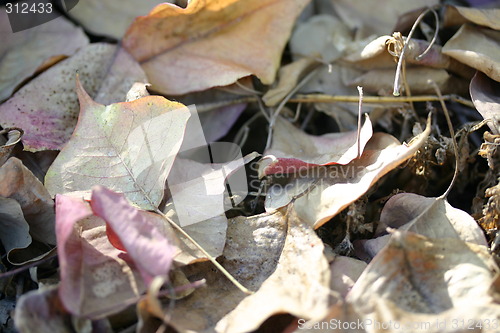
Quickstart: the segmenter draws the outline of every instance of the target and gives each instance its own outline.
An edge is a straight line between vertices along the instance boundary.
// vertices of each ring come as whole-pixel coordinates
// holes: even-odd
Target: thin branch
[[[400,96],[400,87],[401,73],[405,56],[406,51],[408,47],[410,41],[417,27],[423,19],[428,12],[433,12],[436,18],[436,22],[439,22],[437,13],[433,9],[429,8],[422,13],[421,13],[413,25],[407,37],[400,55],[399,56],[396,72],[393,91],[393,96]],[[432,42],[429,46],[419,57],[424,56],[428,51],[432,45]],[[436,31],[439,29],[436,27]],[[435,39],[433,37],[433,42]]]
[[[363,97],[363,91],[362,87],[358,86],[357,87],[359,94],[359,100],[358,115],[357,144],[357,157],[359,158],[361,155],[361,144],[360,140],[361,130],[361,119],[362,115]]]
[[[455,182],[457,178],[459,170],[459,154],[458,145],[456,141],[455,134],[449,113],[446,105],[444,99],[441,98],[440,101],[447,123],[452,140],[455,157],[455,168],[452,180],[444,194],[441,197],[445,198],[449,193]],[[441,92],[439,88],[435,82],[431,80],[429,80],[431,84],[435,90],[438,96],[442,97]]]
[[[173,227],[185,237],[209,259],[212,263],[217,268],[239,289],[246,294],[253,294],[253,292],[246,288],[240,283],[211,255],[195,240],[178,225],[171,219],[158,209],[154,211],[159,214]]]

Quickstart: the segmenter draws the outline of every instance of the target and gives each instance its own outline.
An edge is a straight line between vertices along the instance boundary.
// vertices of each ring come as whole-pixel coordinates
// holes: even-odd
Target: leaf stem
[[[217,268],[240,290],[246,294],[250,295],[255,293],[245,287],[240,283],[211,255],[187,233],[180,226],[158,209],[155,209],[155,212],[159,214],[175,228],[179,232],[185,237],[203,253],[212,263]]]

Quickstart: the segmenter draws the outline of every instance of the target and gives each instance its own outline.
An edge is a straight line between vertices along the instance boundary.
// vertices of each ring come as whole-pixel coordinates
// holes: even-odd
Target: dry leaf
[[[222,0],[216,2],[204,0],[190,1],[186,10],[170,4],[163,4],[154,8],[149,15],[137,18],[127,32],[123,40],[124,47],[139,61],[146,72],[154,89],[166,94],[176,95],[203,90],[216,86],[228,85],[245,76],[254,74],[265,84],[271,84],[274,80],[283,49],[287,41],[296,18],[309,1],[305,0],[254,0],[250,1]]]
[[[32,243],[32,239],[29,233],[29,226],[24,217],[20,205],[16,200],[7,198],[0,197],[0,225],[3,231],[0,235],[0,241],[7,255],[7,259],[9,262],[14,264],[23,263],[32,258],[28,256],[32,254],[24,255],[20,249],[25,249]]]
[[[493,81],[484,74],[480,72],[477,72],[470,84],[470,94],[475,107],[484,119],[488,119],[488,125],[492,133],[497,135],[500,134],[500,98],[497,93],[500,91],[500,85],[497,81]]]
[[[88,45],[88,39],[81,28],[75,26],[69,21],[63,17],[59,17],[49,22],[26,30],[13,33],[11,29],[6,11],[3,8],[0,12],[0,38],[2,41],[0,44],[0,101],[9,97],[18,85],[35,73],[48,60],[52,57],[60,55],[72,55],[80,48]]]
[[[390,198],[385,205],[381,213],[379,225],[375,234],[376,238],[366,240],[362,240],[355,243],[356,247],[360,246],[358,255],[368,260],[374,257],[387,243],[391,237],[387,235],[386,229],[387,227],[416,233],[423,236],[434,238],[453,238],[478,245],[487,246],[487,242],[483,232],[476,222],[470,215],[463,211],[453,207],[443,198],[428,198],[412,193],[401,193]]]
[[[16,200],[20,205],[22,209],[24,217],[29,224],[30,232],[33,238],[41,243],[56,244],[54,225],[55,220],[53,208],[54,204],[52,199],[46,189],[30,170],[25,167],[19,159],[12,157],[0,168],[0,196]]]
[[[117,39],[121,39],[129,26],[137,16],[146,15],[152,8],[161,3],[176,1],[149,0],[143,1],[139,4],[134,0],[109,0],[104,2],[97,0],[80,0],[73,9],[68,12],[69,16],[79,22],[89,31],[94,34],[109,36]]]
[[[181,144],[189,112],[182,104],[171,102],[160,96],[149,96],[130,102],[113,104],[106,106],[94,102],[77,80],[77,89],[81,106],[81,112],[77,126],[70,140],[48,170],[45,181],[46,187],[52,195],[77,191],[88,191],[94,185],[102,185],[115,191],[125,193],[128,200],[144,209],[155,209],[162,200],[165,181]]]
[[[330,279],[330,273],[327,260],[323,253],[324,248],[323,243],[316,234],[309,224],[303,222],[292,212],[288,212],[286,218],[288,229],[284,246],[276,269],[273,273],[262,285],[257,292],[241,301],[236,308],[222,319],[216,326],[216,332],[250,332],[255,330],[267,319],[275,314],[288,313],[300,318],[312,319],[324,317],[328,310],[328,295]]]
[[[358,131],[325,134],[321,136],[313,136],[305,133],[283,118],[277,118],[273,134],[272,146],[265,152],[265,156],[259,164],[259,177],[275,174],[295,174],[303,172],[307,173],[307,168],[320,165],[342,164],[343,165],[347,164],[359,156],[357,153],[362,153],[373,132],[371,122],[367,114],[365,120],[360,132],[359,145],[359,152],[358,151]]]
[[[498,270],[494,261],[484,247],[466,243],[457,239],[435,239],[423,237],[410,232],[395,231],[389,243],[372,261],[362,274],[346,298],[363,319],[372,319],[372,325],[376,319],[380,322],[397,321],[405,325],[418,315],[425,321],[436,318],[435,314],[445,317],[445,311],[454,311],[455,318],[446,314],[447,320],[462,320],[464,313],[462,309],[468,310],[464,326],[469,318],[476,320],[497,320],[500,307],[494,304],[489,292],[490,285],[493,280],[494,271]],[[439,332],[463,332],[463,330],[446,330],[442,327]],[[373,332],[382,332],[372,326],[367,330]],[[446,328],[451,329],[452,322],[448,322]],[[432,332],[437,332],[437,327],[432,327]],[[390,332],[398,331],[391,327]],[[483,311],[488,307],[488,312]]]
[[[412,156],[425,141],[430,132],[430,119],[429,117],[425,131],[414,138],[410,144],[400,144],[398,140],[386,133],[375,133],[368,142],[361,157],[345,165],[339,165],[316,167],[304,171],[296,177],[282,184],[274,184],[268,191],[265,204],[268,211],[272,211],[286,205],[295,198],[294,208],[299,217],[316,228],[323,224],[361,196],[381,177]]]
[[[469,22],[488,27],[496,30],[500,30],[500,9],[496,8],[473,8],[458,6],[447,5],[445,15],[444,22],[444,26],[455,25],[460,25]]]
[[[429,82],[430,79],[435,82],[443,94],[454,93],[461,93],[467,91],[468,83],[450,75],[446,70],[423,67],[411,67],[406,70],[406,78],[408,85],[411,89],[411,94],[431,94],[435,93],[434,87]],[[348,83],[350,86],[362,86],[368,92],[372,92],[381,95],[386,95],[393,90],[395,69],[375,69],[370,70]]]
[[[330,15],[316,15],[304,23],[298,24],[290,39],[290,48],[295,60],[303,57],[316,58],[324,63],[331,63],[338,59],[341,55],[346,46],[352,40],[352,36],[351,32],[346,25],[337,18]]]
[[[21,89],[11,98],[0,106],[0,124],[4,127],[18,127],[23,129],[25,133],[22,140],[25,149],[30,151],[51,150],[59,150],[69,139],[77,122],[78,114],[78,102],[77,95],[74,89],[76,73],[79,73],[83,84],[96,101],[107,104],[124,101],[127,92],[134,82],[139,81],[145,82],[146,78],[139,66],[125,51],[109,44],[97,43],[88,46],[82,49],[73,56],[61,62],[43,73]]]
[[[16,144],[20,141],[23,134],[21,130],[13,128],[7,128],[0,131],[0,167],[5,163],[11,154]],[[2,133],[7,133],[7,139],[5,139]]]
[[[42,289],[34,290],[22,295],[18,301],[15,312],[14,319],[15,325],[19,332],[62,333],[69,333],[74,332],[81,333],[86,332],[78,330],[74,325],[77,324],[72,320],[71,316],[65,309],[58,297],[57,286],[51,286]],[[104,329],[110,329],[109,324],[105,321],[97,322],[93,324],[88,320],[82,319],[90,329],[94,328],[95,333],[101,327],[101,332],[105,332]]]
[[[93,215],[89,205],[82,200],[58,194],[56,198],[56,222],[57,244],[60,268],[60,275],[59,296],[66,309],[73,314],[93,318],[103,318],[110,314],[115,313],[136,302],[138,297],[145,289],[138,272],[135,271],[130,259],[126,254],[112,246],[107,237],[105,224],[103,220]]]
[[[101,186],[95,186],[92,190],[92,197],[90,205],[95,216],[101,217],[106,223],[106,228],[112,230],[113,234],[117,236],[122,251],[126,251],[141,274],[146,284],[149,285],[154,277],[162,277],[166,279],[171,268],[173,259],[177,249],[172,245],[170,241],[165,235],[164,228],[159,228],[136,209],[129,204],[123,195],[114,192]],[[113,244],[115,247],[120,248]]]
[[[265,93],[262,99],[268,107],[275,106],[283,100],[297,85],[302,76],[309,71],[315,66],[316,62],[314,59],[308,58],[302,58],[280,68],[278,76],[279,78],[277,86],[272,88]]]
[[[331,276],[330,283],[330,289],[338,294],[336,298],[340,301],[344,299],[366,267],[367,265],[365,262],[354,258],[342,256],[336,256],[330,265]]]
[[[497,82],[500,81],[500,54],[498,50],[500,46],[500,32],[487,29],[482,29],[465,24],[459,30],[443,47],[443,53],[459,61],[484,73]]]
[[[377,35],[391,34],[397,22],[400,15],[409,11],[420,8],[431,7],[440,3],[436,0],[429,0],[414,2],[402,0],[364,1],[362,0],[330,0],[336,12],[347,26],[353,29],[360,30],[356,33],[362,38],[367,37],[374,34]]]
[[[227,242],[224,250],[222,264],[238,281],[251,290],[256,291],[261,285],[274,271],[283,248],[286,234],[286,220],[280,213],[274,214],[263,214],[250,217],[238,217],[229,221],[227,233]],[[199,263],[185,267],[183,270],[190,281],[198,280],[202,278],[206,278],[206,287],[196,289],[189,297],[176,302],[175,307],[169,312],[170,316],[169,324],[181,333],[194,332],[213,332],[218,321],[237,306],[240,301],[246,296],[219,272],[213,269],[212,263]]]

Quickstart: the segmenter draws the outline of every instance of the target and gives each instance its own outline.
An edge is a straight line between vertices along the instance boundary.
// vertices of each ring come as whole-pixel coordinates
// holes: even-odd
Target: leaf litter
[[[57,19],[20,33],[10,33],[5,6],[0,9],[0,77],[0,154],[1,330],[7,332],[294,332],[332,332],[341,329],[359,332],[457,332],[472,330],[496,333],[500,324],[498,256],[500,252],[498,126],[499,37],[498,8],[456,6],[446,1],[365,1],[199,0],[164,3],[150,1],[140,8],[130,1],[110,1],[102,11],[96,1],[83,1]],[[68,22],[69,16],[91,34]]]

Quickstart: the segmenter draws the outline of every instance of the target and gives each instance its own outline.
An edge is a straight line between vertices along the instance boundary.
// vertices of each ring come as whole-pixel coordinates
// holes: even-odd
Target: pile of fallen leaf
[[[0,332],[18,332],[483,332],[500,332],[500,279],[498,261],[500,250],[500,165],[497,148],[500,142],[500,12],[498,2],[467,0],[459,6],[450,1],[342,0],[197,0],[176,2],[117,0],[80,0],[73,9],[51,22],[12,34],[4,6],[0,10]]]

